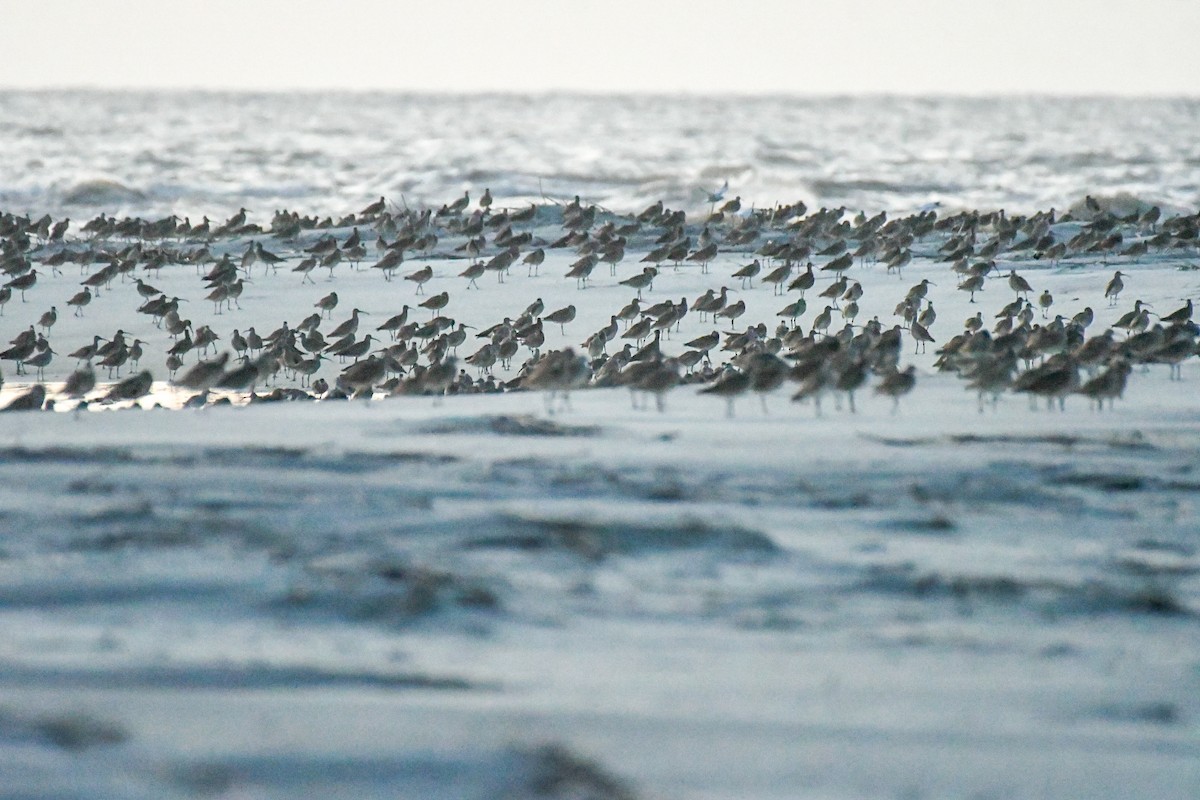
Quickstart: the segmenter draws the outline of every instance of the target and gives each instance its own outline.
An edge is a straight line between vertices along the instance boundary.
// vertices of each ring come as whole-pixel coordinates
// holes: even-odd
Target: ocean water
[[[1113,196],[1125,193],[1168,208],[1193,209],[1200,204],[1200,100],[1091,98],[767,97],[504,95],[453,96],[359,93],[304,94],[0,92],[0,209],[84,216],[98,212],[222,217],[242,206],[263,217],[277,208],[335,214],[355,210],[382,194],[397,203],[436,205],[484,187],[510,201],[574,196],[617,211],[630,211],[661,198],[671,207],[705,208],[705,195],[729,181],[729,196],[741,196],[746,206],[793,202],[867,210],[909,211],[925,205],[1019,211],[1068,206],[1090,193]],[[105,191],[79,192],[93,181],[112,181]]]

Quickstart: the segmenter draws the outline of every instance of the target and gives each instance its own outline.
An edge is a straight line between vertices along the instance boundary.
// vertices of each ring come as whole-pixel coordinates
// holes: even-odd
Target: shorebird
[[[497,357],[497,348],[495,344],[487,343],[480,347],[477,351],[466,358],[465,362],[479,369],[480,377],[496,363]]]
[[[616,240],[604,246],[599,255],[601,261],[610,265],[610,276],[616,276],[617,272],[617,265],[625,258],[625,248],[626,242],[624,238],[618,237]]]
[[[577,282],[577,288],[586,288],[587,280],[599,261],[598,256],[594,253],[590,253],[583,256],[571,264],[568,270],[564,275],[565,278],[574,278]]]
[[[1105,290],[1105,296],[1109,301],[1109,307],[1117,305],[1119,295],[1124,288],[1124,284],[1122,278],[1125,274],[1118,270],[1114,274],[1108,283]]]
[[[985,279],[983,275],[973,275],[964,280],[957,285],[957,290],[969,292],[970,295],[969,302],[974,304],[974,294],[983,290]]]
[[[432,315],[436,315],[436,313],[447,306],[449,302],[449,295],[447,290],[432,296],[420,303],[419,306],[430,310]]]
[[[832,260],[821,268],[821,271],[831,271],[839,274],[850,268],[853,264],[854,256],[850,253],[844,253],[844,254]]]
[[[407,305],[403,305],[400,313],[391,317],[381,325],[377,327],[376,331],[387,331],[394,342],[397,338],[397,332],[406,325],[409,308]]]
[[[331,317],[332,311],[337,306],[339,299],[336,292],[331,292],[315,303],[314,307],[320,310],[323,316],[327,318]]]
[[[927,305],[920,313],[917,317],[916,321],[925,328],[928,329],[932,326],[936,319],[937,315],[933,305],[932,301],[927,301]]]
[[[404,262],[403,249],[388,249],[381,259],[370,268],[380,270],[383,274],[386,281],[391,281],[394,273]]]
[[[415,293],[423,294],[423,285],[433,277],[433,271],[432,266],[428,265],[404,277],[405,279],[414,282],[417,288]]]
[[[476,262],[469,265],[464,271],[460,272],[458,276],[468,279],[467,288],[479,288],[476,280],[484,274],[486,270],[485,264]]]
[[[724,308],[713,313],[714,320],[718,317],[724,317],[730,320],[731,327],[735,320],[744,314],[746,310],[746,305],[744,301],[740,300],[735,303],[728,305]]]
[[[46,398],[46,387],[40,383],[33,386],[23,394],[10,401],[1,411],[5,412],[14,411],[22,411],[41,410]]]
[[[766,395],[780,386],[787,379],[790,369],[788,364],[776,355],[770,353],[762,352],[751,355],[746,364],[746,371],[750,377],[750,390],[759,395],[763,413],[768,413],[766,401]]]
[[[1165,316],[1161,317],[1161,321],[1169,325],[1174,324],[1183,324],[1191,321],[1193,313],[1193,302],[1189,297],[1184,306]]]
[[[214,314],[219,315],[223,313],[222,308],[227,303],[229,296],[229,285],[222,284],[215,287],[206,297],[207,300],[214,303]]]
[[[1111,327],[1120,328],[1131,334],[1143,331],[1149,326],[1149,316],[1150,312],[1146,310],[1151,305],[1139,300],[1135,300],[1134,309],[1121,316]]]
[[[320,259],[319,266],[329,269],[329,276],[328,280],[332,280],[335,267],[341,262],[345,254],[342,250],[335,247],[331,252]]]
[[[1026,298],[1033,290],[1027,280],[1017,274],[1014,270],[1010,270],[1008,277],[1008,283],[1011,289],[1019,295],[1024,295]]]
[[[373,355],[366,359],[355,362],[342,371],[336,381],[337,385],[349,394],[355,396],[362,395],[365,399],[370,399],[374,386],[382,380],[387,372],[383,359]]]
[[[297,266],[292,268],[292,272],[302,273],[302,283],[306,282],[315,283],[310,277],[310,273],[315,269],[318,264],[318,259],[315,257],[310,257],[302,260]]]
[[[1028,393],[1031,397],[1031,403],[1036,403],[1035,396],[1047,397],[1048,408],[1053,408],[1054,399],[1057,399],[1060,410],[1065,410],[1065,396],[1075,391],[1079,386],[1078,366],[1071,356],[1060,354],[1047,359],[1045,363],[1018,376],[1012,387],[1015,392]]]
[[[527,254],[521,262],[529,267],[528,273],[533,274],[528,276],[537,276],[539,268],[545,259],[545,253],[544,249],[539,247]]]
[[[1110,410],[1113,406],[1116,398],[1122,397],[1132,368],[1127,360],[1118,358],[1105,371],[1090,379],[1076,390],[1080,394],[1088,397],[1090,401],[1094,401],[1098,410],[1103,410],[1104,400],[1108,399]]]
[[[464,190],[464,195],[451,203],[447,208],[447,213],[454,215],[461,214],[468,206],[470,202],[469,192]]]
[[[561,392],[565,405],[569,406],[569,390],[584,385],[591,373],[586,359],[576,355],[573,349],[569,348],[561,351],[551,351],[539,360],[521,383],[525,387],[547,391],[546,402],[547,410],[553,414],[555,397]]]
[[[899,398],[909,393],[915,387],[915,366],[910,365],[902,371],[895,371],[887,374],[881,382],[875,387],[875,393],[893,398],[892,414],[897,412],[899,405]]]
[[[560,325],[560,331],[565,336],[565,324],[574,320],[576,316],[576,307],[572,304],[548,314],[544,317],[544,321]]]
[[[708,264],[718,255],[718,248],[717,243],[713,242],[696,250],[685,257],[687,261],[701,263],[701,273],[705,275],[708,271]]]
[[[231,391],[252,391],[260,375],[260,368],[256,361],[248,359],[243,363],[224,373],[214,384],[215,388]]]
[[[928,279],[923,279],[921,282],[911,287],[906,294],[906,301],[918,306],[927,297],[929,286],[937,286],[933,282]]]
[[[215,359],[207,361],[200,361],[190,369],[181,377],[173,381],[177,386],[200,392],[210,389],[221,377],[225,370],[225,366],[230,356],[228,352],[223,352]]]
[[[95,374],[91,367],[85,366],[71,373],[64,384],[63,392],[69,397],[75,399],[81,399],[94,389],[96,382]]]
[[[827,336],[827,332],[829,327],[832,322],[832,307],[828,305],[819,313],[812,323],[812,332],[814,336],[818,331]]]
[[[378,342],[372,335],[368,334],[364,339],[350,344],[348,346],[335,350],[334,354],[342,358],[353,358],[355,362],[368,353],[371,347],[372,342]]]
[[[788,285],[787,290],[790,291],[798,289],[801,293],[801,298],[804,299],[804,293],[815,285],[814,265],[809,261],[805,266],[805,271],[798,276]]]
[[[789,318],[792,324],[795,325],[797,319],[804,314],[807,308],[806,302],[802,297],[786,306],[777,313],[777,316]]]
[[[848,283],[848,279],[845,275],[841,275],[832,283],[819,293],[819,297],[832,300],[832,305],[835,310],[839,307],[838,302],[839,298],[847,291]]]
[[[90,303],[92,296],[90,289],[85,287],[83,291],[77,293],[68,300],[67,305],[75,307],[74,316],[83,317],[83,308]]]
[[[505,275],[511,267],[519,254],[519,248],[515,246],[511,245],[490,259],[484,266],[485,271],[495,272],[499,283],[503,283]]]
[[[665,394],[680,382],[679,361],[673,358],[663,359],[659,358],[654,360],[629,364],[623,377],[632,392],[639,392],[653,394],[655,398],[656,409],[661,413],[665,411]]]
[[[265,267],[271,268],[272,273],[277,272],[278,264],[285,261],[286,259],[264,249],[260,241],[256,246],[256,251],[258,260],[264,263]]]
[[[936,342],[926,327],[914,320],[911,324],[910,328],[910,332],[917,345],[917,349],[913,352],[925,352],[927,343]]]
[[[719,375],[714,382],[700,391],[701,394],[709,394],[725,398],[727,406],[726,411],[726,416],[731,419],[734,415],[734,402],[736,398],[747,391],[752,383],[749,373],[729,367]]]
[[[42,314],[39,320],[38,325],[42,328],[45,333],[48,333],[50,328],[57,322],[57,311],[55,306],[52,306],[50,310]]]
[[[1043,319],[1048,319],[1048,310],[1053,304],[1053,297],[1049,290],[1045,290],[1039,298],[1039,305],[1042,310],[1042,315]]]
[[[44,379],[44,369],[50,362],[56,353],[47,345],[45,348],[36,352],[24,361],[25,367],[34,367],[36,378],[40,380]]]
[[[644,289],[652,286],[654,280],[658,273],[656,267],[644,267],[642,273],[630,277],[618,282],[623,285],[636,289],[639,300]]]
[[[1142,357],[1143,362],[1158,363],[1165,363],[1169,365],[1170,371],[1169,376],[1170,380],[1182,380],[1182,362],[1196,353],[1196,342],[1192,333],[1181,325],[1170,330],[1179,332],[1171,334],[1163,344]]]
[[[762,282],[773,284],[773,294],[784,294],[786,290],[785,285],[789,278],[793,269],[791,263],[787,263],[774,269],[762,278]]]
[[[37,339],[32,327],[11,342],[13,346],[0,353],[0,359],[15,361],[17,366],[16,370],[17,374],[24,374],[23,364],[33,355],[37,346]]]
[[[367,315],[358,308],[354,308],[350,317],[332,330],[327,336],[328,339],[335,340],[348,335],[354,335],[358,329],[359,323],[359,314]]]
[[[545,308],[543,300],[539,297],[527,306],[521,316],[532,319],[541,315]]]
[[[654,318],[646,316],[640,319],[635,323],[631,325],[621,334],[621,338],[626,339],[633,339],[640,345],[641,341],[650,334],[652,326],[654,322]]]
[[[25,291],[31,288],[36,284],[39,273],[37,269],[32,269],[28,272],[10,280],[3,285],[11,290],[15,289],[21,293],[21,298],[22,302],[26,302],[25,295]]]
[[[753,277],[757,276],[761,270],[761,264],[758,259],[754,259],[751,263],[743,266],[732,274],[732,276],[741,280],[743,289],[752,288]]]
[[[103,398],[104,402],[116,402],[126,400],[136,400],[149,393],[151,389],[153,380],[150,371],[143,371],[132,376],[128,377],[113,385]]]
[[[359,217],[375,217],[382,213],[386,208],[386,203],[385,198],[382,196],[376,201],[367,206],[359,212]]]
[[[234,329],[230,338],[230,346],[236,356],[242,356],[248,351],[249,345],[246,339],[238,329]]]
[[[69,358],[74,358],[81,362],[89,362],[97,355],[97,351],[100,346],[100,343],[104,341],[102,336],[94,335],[92,343],[79,348],[68,355]]]

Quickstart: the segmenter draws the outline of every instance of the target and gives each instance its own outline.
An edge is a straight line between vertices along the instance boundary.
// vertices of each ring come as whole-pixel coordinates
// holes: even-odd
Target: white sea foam
[[[1062,209],[1091,191],[1121,192],[1177,209],[1200,204],[1200,167],[1190,134],[1200,123],[1200,104],[1196,100],[1085,98],[764,98],[391,95],[387,94],[59,93],[0,93],[0,138],[6,149],[0,168],[0,206],[16,211],[93,212],[224,216],[248,203],[264,214],[280,206],[302,211],[350,209],[377,193],[416,204],[441,204],[470,187],[490,186],[499,196],[529,198],[582,196],[588,201],[623,211],[663,198],[669,206],[700,209],[706,192],[728,179],[749,208],[803,199],[811,205],[906,211],[935,200],[950,208]],[[115,205],[67,203],[74,188],[101,174],[139,193]]]

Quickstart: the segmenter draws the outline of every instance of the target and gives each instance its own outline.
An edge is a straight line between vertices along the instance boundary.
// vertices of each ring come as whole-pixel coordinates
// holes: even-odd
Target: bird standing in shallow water
[[[91,292],[89,288],[85,287],[83,291],[77,293],[70,298],[66,303],[70,306],[75,306],[74,316],[82,318],[83,314],[83,308],[89,304],[92,298]]]
[[[548,314],[544,317],[544,321],[560,325],[561,333],[565,336],[565,324],[573,321],[576,316],[576,307],[572,304]]]
[[[322,298],[313,305],[320,310],[323,316],[327,317],[331,316],[333,309],[338,305],[338,296],[336,292],[331,292]]]
[[[1,411],[7,412],[12,411],[22,411],[41,410],[46,398],[46,391],[45,386],[39,383],[31,387],[28,391],[9,402]]]
[[[909,393],[915,387],[915,366],[909,365],[905,370],[890,373],[876,386],[875,393],[893,398],[892,414],[897,412],[899,405],[899,398]]]
[[[1023,295],[1027,297],[1033,290],[1031,286],[1026,279],[1018,275],[1014,270],[1010,270],[1008,281],[1010,288],[1019,295]]]
[[[936,341],[927,329],[917,321],[912,321],[910,328],[910,332],[917,344],[917,349],[913,352],[925,352],[927,343],[935,342]]]
[[[405,276],[405,279],[411,281],[417,285],[416,294],[423,294],[423,285],[433,277],[433,271],[432,266],[427,266],[410,274]]]
[[[150,371],[143,371],[132,376],[128,377],[113,385],[106,394],[104,398],[104,402],[117,402],[125,400],[136,400],[149,393],[153,380]]]
[[[1048,319],[1048,310],[1053,304],[1053,297],[1049,290],[1045,290],[1039,298],[1039,305],[1042,311],[1042,315],[1043,319]]]
[[[733,368],[729,368],[720,374],[713,383],[700,391],[701,394],[710,394],[726,398],[726,417],[731,419],[734,415],[734,402],[737,397],[749,390],[751,383],[751,376],[747,373]]]
[[[1124,274],[1118,270],[1114,274],[1113,278],[1108,283],[1105,290],[1105,296],[1109,301],[1109,307],[1117,305],[1119,295],[1124,288],[1124,284],[1122,278]]]

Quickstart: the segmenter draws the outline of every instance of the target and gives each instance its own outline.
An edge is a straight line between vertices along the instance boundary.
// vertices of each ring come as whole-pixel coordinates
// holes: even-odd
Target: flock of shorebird
[[[1085,211],[1076,215],[981,213],[850,216],[844,208],[810,211],[804,203],[749,210],[715,195],[708,217],[698,222],[657,202],[635,215],[617,215],[581,202],[501,209],[487,190],[474,204],[469,193],[439,208],[397,209],[382,199],[342,219],[307,217],[280,210],[266,227],[248,221],[245,208],[226,221],[95,217],[73,234],[70,220],[0,214],[0,306],[35,295],[47,276],[62,276],[67,263],[79,265],[82,280],[64,305],[78,318],[104,292],[136,292],[136,312],[150,317],[163,342],[152,344],[121,331],[93,337],[65,356],[78,364],[63,383],[46,384],[45,370],[57,354],[49,339],[60,312],[55,304],[12,340],[0,356],[33,382],[5,410],[41,409],[69,399],[78,407],[139,399],[154,391],[153,375],[140,362],[148,352],[163,353],[169,380],[197,406],[227,398],[274,399],[545,390],[552,410],[556,396],[587,386],[628,386],[636,406],[652,398],[661,411],[666,393],[680,384],[702,384],[701,392],[724,398],[731,416],[738,396],[768,393],[791,381],[794,400],[820,403],[827,395],[855,410],[855,393],[874,379],[874,392],[898,403],[916,384],[915,366],[901,366],[907,336],[918,353],[937,341],[931,332],[936,317],[926,278],[908,288],[891,324],[859,318],[863,288],[852,269],[875,266],[900,276],[915,257],[940,262],[970,302],[995,280],[1006,282],[1011,300],[989,320],[980,310],[938,346],[935,369],[958,375],[984,404],[1011,390],[1062,408],[1069,394],[1084,394],[1098,409],[1122,396],[1134,365],[1169,364],[1173,380],[1198,347],[1191,301],[1161,317],[1139,300],[1108,329],[1092,333],[1093,310],[1050,317],[1055,297],[1036,290],[1012,265],[1018,260],[1129,259],[1197,245],[1200,214],[1163,216],[1157,208],[1119,217],[1089,197]],[[336,291],[319,299],[296,326],[284,323],[268,334],[235,328],[227,339],[181,315],[180,299],[153,287],[162,270],[195,269],[216,316],[236,308],[257,264],[271,277],[288,270],[306,284],[319,269],[332,276],[342,264],[413,285],[414,302],[363,336],[359,308],[334,327],[323,328],[340,306]],[[517,269],[535,277],[555,249],[570,253],[564,276],[584,290],[600,265],[635,297],[607,313],[610,321],[569,348],[546,349],[546,327],[563,337],[578,313],[574,303],[548,312],[540,299],[478,330],[443,314],[450,292],[426,293],[436,263],[457,265],[467,291],[490,273],[502,283]],[[748,304],[722,285],[691,299],[644,300],[660,271],[690,269],[706,275],[724,253],[751,259],[730,274],[744,290],[769,288],[786,303],[772,319],[743,326]],[[1118,269],[1096,298],[1118,305],[1127,275]],[[730,330],[685,336],[682,323],[689,316]],[[821,308],[802,325],[813,292]],[[316,376],[337,359],[337,376]]]

